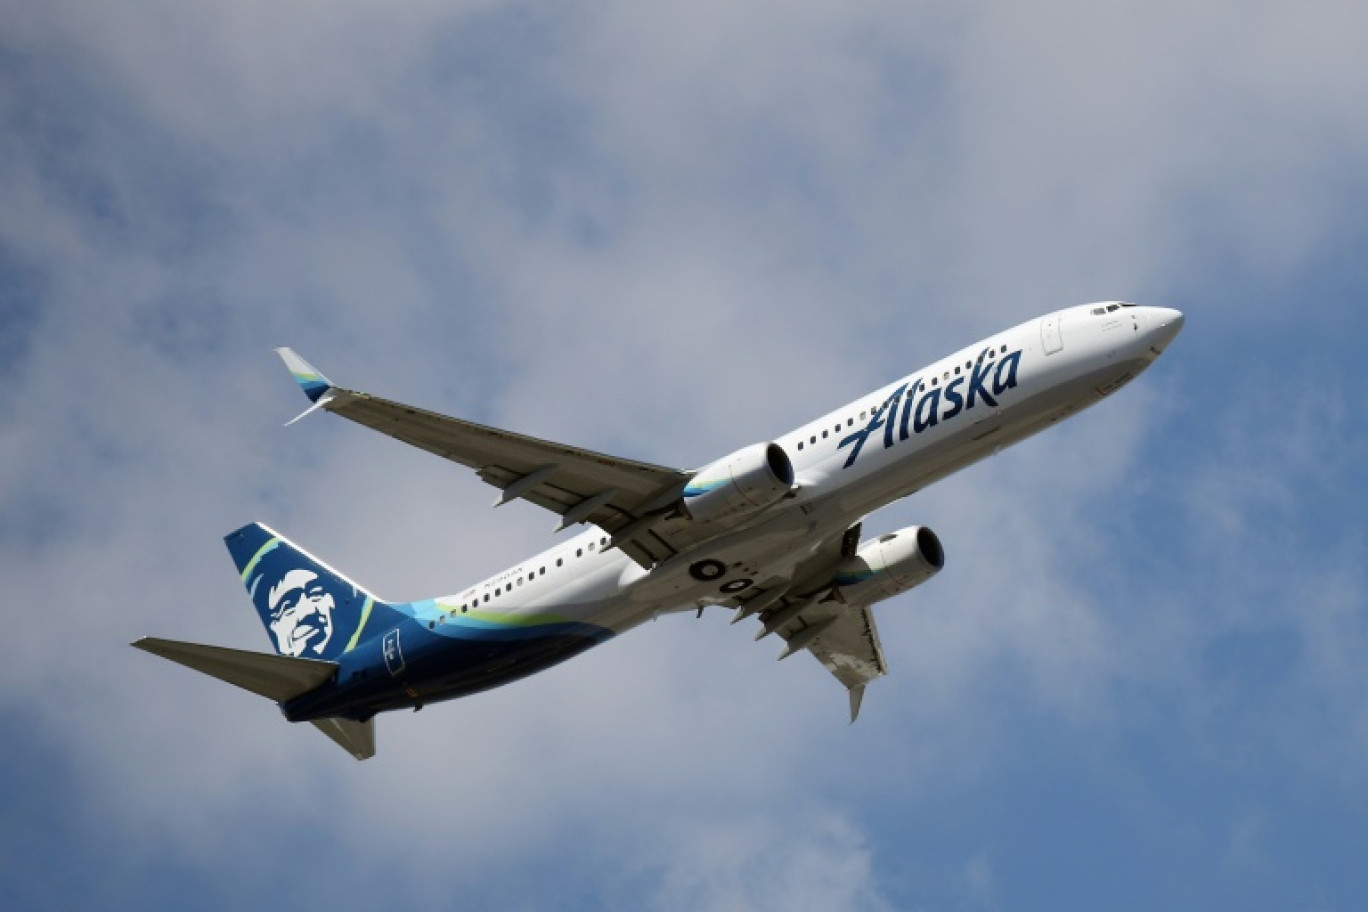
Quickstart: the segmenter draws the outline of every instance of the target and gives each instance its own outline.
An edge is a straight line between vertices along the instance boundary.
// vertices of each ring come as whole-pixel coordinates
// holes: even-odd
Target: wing
[[[849,691],[851,723],[857,719],[866,684],[888,672],[872,610],[868,607],[842,606],[832,623],[821,632],[807,648]]]
[[[792,579],[771,579],[764,588],[738,607],[733,623],[757,614],[762,625],[757,640],[776,632],[788,646],[779,660],[806,649],[849,690],[851,722],[857,718],[865,687],[872,680],[888,673],[871,607],[844,603],[833,583],[834,571],[841,558],[854,553],[860,539],[861,524],[857,523],[842,534],[825,540],[813,556],[796,567]]]
[[[874,679],[888,673],[872,611],[868,606],[846,605],[836,595],[820,595],[779,607],[769,616],[762,615],[762,628],[758,638],[776,632],[787,642],[787,649],[779,657],[780,661],[802,650],[808,650],[849,691],[851,723],[857,719],[865,687]]]
[[[690,476],[681,470],[616,457],[485,426],[335,386],[290,348],[276,350],[313,404],[299,418],[321,408],[475,470],[480,479],[503,491],[495,506],[520,498],[561,516],[560,528],[590,521],[612,535],[614,544],[646,568],[678,550],[667,535],[658,534]]]

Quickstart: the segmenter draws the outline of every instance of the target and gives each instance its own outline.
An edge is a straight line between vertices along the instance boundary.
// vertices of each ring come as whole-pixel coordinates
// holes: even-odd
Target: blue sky
[[[1357,909],[1368,887],[1368,708],[1363,392],[1368,71],[1359,52],[1368,14],[1346,3],[809,3],[298,3],[101,3],[0,4],[0,563],[11,649],[1,669],[0,893],[23,907],[237,908],[268,901],[303,907],[977,910],[1087,908]],[[266,649],[220,538],[249,519],[266,521],[383,594],[409,599],[453,591],[547,545],[549,523],[539,510],[489,510],[490,490],[452,465],[326,417],[282,429],[301,401],[270,349],[291,344],[341,383],[511,429],[665,464],[693,465],[781,432],[981,336],[1058,307],[1113,297],[1183,308],[1188,328],[1155,369],[1095,410],[874,516],[870,532],[925,522],[946,542],[947,571],[879,609],[892,676],[871,686],[859,725],[845,726],[845,697],[816,663],[785,662],[720,616],[664,619],[517,686],[379,721],[380,756],[361,765],[258,699],[127,648],[144,634]]]

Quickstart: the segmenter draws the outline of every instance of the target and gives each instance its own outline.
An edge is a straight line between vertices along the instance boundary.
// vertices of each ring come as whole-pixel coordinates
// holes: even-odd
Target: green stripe
[[[353,650],[358,642],[362,632],[366,625],[370,615],[373,605],[373,599],[368,595],[362,609],[361,619],[353,635],[343,651],[344,653]]]
[[[262,546],[246,564],[241,573],[241,578],[245,584],[254,569],[264,555],[278,546],[280,542],[280,538],[271,538]]]

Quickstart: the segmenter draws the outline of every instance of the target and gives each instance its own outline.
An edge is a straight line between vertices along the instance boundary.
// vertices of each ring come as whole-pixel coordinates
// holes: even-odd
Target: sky
[[[728,910],[1359,909],[1368,887],[1368,629],[1362,369],[1368,290],[1368,70],[1361,51],[1368,9],[1356,2],[879,2],[368,2],[0,0],[0,567],[9,650],[0,668],[0,892],[9,908],[344,908]],[[283,429],[304,403],[271,349],[290,344],[340,384],[512,430],[661,464],[690,467],[778,435],[981,337],[1060,307],[1113,298],[1182,308],[1187,329],[1146,375],[1093,410],[870,517],[866,533],[929,524],[946,544],[945,572],[877,609],[891,675],[870,686],[858,725],[846,725],[846,696],[815,661],[785,661],[722,613],[661,619],[541,675],[491,693],[378,719],[379,756],[362,764],[256,697],[127,647],[145,634],[265,651],[269,646],[220,539],[252,519],[271,525],[384,596],[407,600],[454,592],[550,545],[552,519],[528,505],[489,510],[495,493],[466,470],[324,414]]]

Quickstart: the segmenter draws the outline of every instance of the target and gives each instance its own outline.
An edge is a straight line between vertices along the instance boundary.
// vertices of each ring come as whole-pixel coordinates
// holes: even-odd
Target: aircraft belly
[[[336,682],[282,705],[287,718],[297,722],[335,716],[362,719],[381,711],[419,706],[489,690],[553,666],[615,636],[613,630],[585,623],[557,623],[519,629],[433,632],[411,621],[390,634],[364,645],[344,660]]]
[[[434,702],[461,697],[495,688],[559,664],[611,638],[614,633],[600,627],[596,632],[571,632],[549,633],[508,641],[479,641],[451,639],[426,662],[415,668],[410,686],[417,695],[418,702]],[[413,705],[413,699],[399,705]]]
[[[792,563],[800,556],[795,548],[805,542],[815,545],[820,542],[813,516],[796,508],[780,508],[780,512],[749,528],[727,533],[675,556],[632,584],[626,593],[630,601],[646,612],[640,619],[645,620],[658,614],[685,608],[701,602],[722,601],[732,596],[719,587],[738,578],[757,580],[767,575],[776,563]],[[692,568],[701,560],[717,561],[725,565],[725,575],[712,579],[700,579],[693,575]]]

